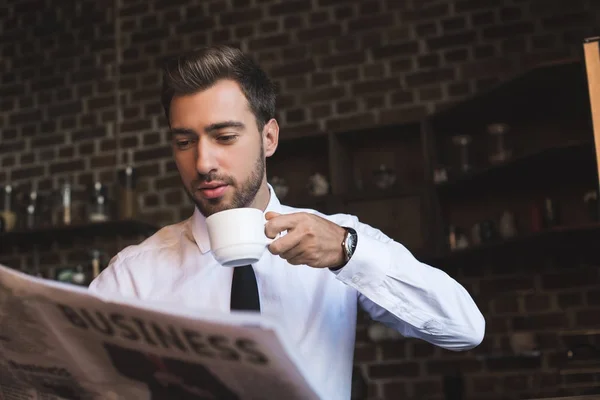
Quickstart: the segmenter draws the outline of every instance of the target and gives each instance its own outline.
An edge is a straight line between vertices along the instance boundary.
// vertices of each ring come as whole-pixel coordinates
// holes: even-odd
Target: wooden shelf
[[[540,397],[525,399],[528,400],[595,400],[599,399],[597,394],[589,394],[587,395],[573,395],[565,397]],[[594,383],[589,387],[593,388],[598,384]]]
[[[590,328],[588,329],[584,328],[582,329],[565,329],[559,330],[556,332],[558,336],[583,336],[600,335],[600,329],[596,329]]]
[[[437,267],[442,268],[446,265],[459,263],[489,257],[494,257],[500,252],[506,255],[508,254],[518,256],[518,252],[526,249],[529,250],[535,247],[542,248],[548,248],[559,245],[565,248],[573,244],[584,246],[587,243],[596,243],[600,236],[600,222],[596,222],[573,226],[561,226],[539,232],[521,235],[507,240],[500,240],[479,245],[460,250],[450,251],[443,255],[430,257],[426,256],[422,257],[422,261]]]
[[[513,185],[522,182],[529,186],[531,180],[537,180],[541,178],[553,179],[565,175],[573,174],[573,166],[585,164],[588,171],[594,172],[595,155],[594,144],[590,141],[572,141],[562,145],[548,148],[522,155],[500,164],[487,166],[462,175],[444,182],[439,183],[434,186],[442,193],[459,188],[463,189],[467,186],[475,186],[479,189],[481,184],[488,186],[498,184],[503,180],[509,182]]]
[[[0,245],[3,246],[22,244],[34,245],[41,242],[45,242],[57,240],[67,240],[77,237],[88,236],[131,236],[140,235],[149,236],[157,231],[158,227],[145,222],[134,220],[118,220],[111,221],[63,226],[43,228],[32,230],[25,230],[6,232],[0,233]]]

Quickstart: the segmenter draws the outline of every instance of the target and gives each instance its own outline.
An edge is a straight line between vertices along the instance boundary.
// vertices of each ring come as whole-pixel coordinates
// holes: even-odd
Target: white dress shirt
[[[357,247],[351,260],[339,271],[292,265],[267,251],[253,267],[256,274],[262,313],[279,321],[307,367],[308,379],[327,400],[350,398],[357,311],[357,303],[367,311],[373,319],[392,327],[406,337],[416,337],[449,350],[468,350],[478,345],[484,337],[485,320],[467,291],[458,283],[444,272],[420,262],[403,246],[376,229],[360,222],[355,216],[345,214],[325,215],[314,210],[293,208],[281,204],[269,185],[271,196],[266,210],[284,214],[301,211],[317,214],[341,226],[353,227],[358,233]],[[233,269],[220,266],[212,255],[204,216],[196,210],[190,219],[163,228],[140,244],[125,248],[112,259],[109,265],[90,285],[90,290],[104,294],[115,293],[148,301],[157,300],[195,308],[208,308],[226,313],[230,312],[230,296]]]

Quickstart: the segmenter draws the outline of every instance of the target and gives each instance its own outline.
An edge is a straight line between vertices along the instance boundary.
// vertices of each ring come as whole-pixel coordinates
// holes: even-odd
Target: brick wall
[[[458,100],[532,64],[547,59],[581,55],[581,38],[591,34],[600,13],[591,11],[595,0],[553,1],[543,0],[399,1],[289,0],[285,2],[250,0],[209,1],[163,0],[145,1],[121,0],[116,3],[66,0],[18,1],[0,10],[2,76],[0,90],[0,120],[2,144],[0,182],[9,174],[14,182],[38,180],[42,190],[56,187],[61,179],[72,178],[81,190],[94,179],[113,180],[115,165],[131,148],[142,171],[143,204],[147,218],[165,224],[189,215],[190,205],[182,190],[166,144],[165,123],[158,100],[159,75],[156,66],[163,57],[174,51],[207,44],[232,43],[252,52],[280,85],[278,117],[283,127],[282,134],[290,136],[314,131],[339,130],[399,121],[428,113],[447,103]]]
[[[233,43],[253,53],[280,85],[278,118],[284,135],[371,126],[402,121],[429,113],[448,103],[459,100],[542,60],[581,55],[581,39],[594,33],[592,27],[600,25],[599,3],[595,0],[367,0],[354,2],[346,0],[194,0],[118,0],[114,3],[85,0],[17,0],[0,10],[0,183],[8,177],[25,188],[35,179],[42,190],[57,188],[62,179],[71,178],[81,192],[95,179],[113,183],[115,168],[131,149],[144,177],[141,184],[144,218],[164,224],[187,217],[192,209],[182,190],[168,149],[164,118],[158,100],[158,62],[171,52],[206,44]],[[414,340],[373,345],[366,336],[367,324],[358,327],[357,362],[369,377],[371,398],[442,398],[442,375],[448,370],[464,370],[468,375],[466,386],[470,398],[513,398],[545,388],[555,394],[557,374],[551,359],[484,362],[472,353],[454,355]],[[561,327],[589,326],[598,311],[597,267],[568,263],[575,271],[543,263],[544,269],[497,269],[457,270],[452,273],[474,293],[488,320],[488,336],[479,351],[505,349],[509,330],[528,329],[530,324],[544,332]],[[17,248],[5,258],[26,262]],[[52,247],[46,255],[63,250]]]
[[[488,400],[523,399],[592,393],[599,394],[600,384],[597,369],[599,363],[597,351],[593,363],[585,355],[592,353],[587,349],[577,352],[577,348],[587,344],[600,345],[600,313],[599,256],[584,252],[582,248],[559,251],[546,257],[534,252],[479,260],[471,265],[448,269],[449,273],[468,289],[486,317],[486,337],[480,346],[471,351],[455,353],[412,339],[373,341],[368,335],[371,324],[364,314],[357,332],[356,362],[369,380],[371,398],[400,399],[444,399],[444,378],[462,374],[465,399],[484,399]],[[540,352],[539,356],[529,357],[516,355],[511,344],[514,334],[531,333],[536,351]],[[576,357],[569,359],[567,355],[569,349],[575,349]]]

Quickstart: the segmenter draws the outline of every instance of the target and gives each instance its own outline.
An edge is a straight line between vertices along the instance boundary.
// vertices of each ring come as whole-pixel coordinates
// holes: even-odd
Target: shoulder
[[[153,257],[163,252],[171,250],[177,250],[183,240],[189,239],[194,240],[191,236],[190,219],[187,219],[178,223],[166,226],[160,229],[152,235],[138,244],[128,246],[121,250],[117,255],[120,261],[125,261],[132,258],[149,257]]]
[[[151,276],[154,272],[152,267],[163,265],[173,265],[181,256],[181,248],[189,241],[193,241],[190,225],[190,219],[171,225],[165,226],[149,237],[138,244],[128,246],[121,250],[110,260],[109,264],[102,272],[90,285],[90,290],[98,292],[116,292],[122,295],[139,297],[142,283],[151,280]]]

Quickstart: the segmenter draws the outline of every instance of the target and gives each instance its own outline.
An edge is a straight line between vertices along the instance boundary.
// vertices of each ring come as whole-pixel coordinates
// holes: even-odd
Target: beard
[[[264,150],[261,145],[259,155],[248,178],[240,184],[233,177],[224,175],[212,174],[202,175],[192,182],[191,188],[186,188],[186,192],[195,205],[198,210],[206,217],[218,212],[230,209],[248,207],[254,200],[262,184],[264,177],[265,165]],[[210,199],[198,198],[194,196],[192,190],[203,182],[209,182],[214,180],[224,182],[233,189],[233,196],[229,202],[225,197]]]

